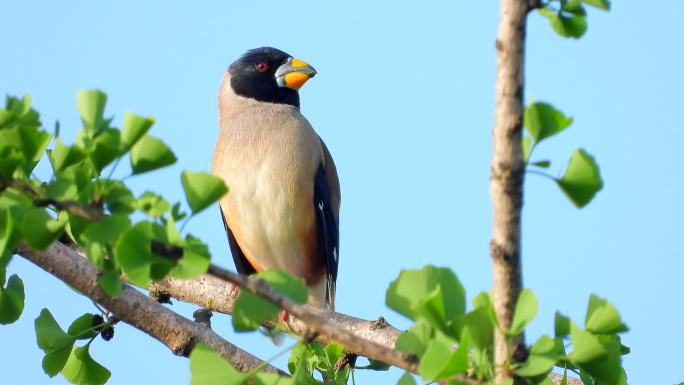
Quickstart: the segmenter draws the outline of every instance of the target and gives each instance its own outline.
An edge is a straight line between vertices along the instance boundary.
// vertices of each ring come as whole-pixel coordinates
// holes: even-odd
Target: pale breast
[[[322,149],[316,133],[306,119],[294,108],[266,103],[250,104],[242,113],[232,113],[220,118],[220,131],[212,163],[212,172],[224,179],[230,191],[220,202],[237,241],[247,258],[260,270],[279,267],[306,278],[311,276],[313,271],[306,271],[318,266],[302,263],[304,258],[315,259],[317,245],[316,232],[316,220],[313,208],[313,182],[315,173],[322,160]]]

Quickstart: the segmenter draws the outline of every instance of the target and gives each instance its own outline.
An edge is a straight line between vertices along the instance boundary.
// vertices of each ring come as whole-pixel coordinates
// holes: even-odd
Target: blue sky
[[[224,69],[245,50],[264,45],[275,46],[311,63],[320,73],[301,90],[302,110],[325,140],[336,160],[342,185],[341,256],[337,309],[342,312],[370,319],[382,315],[400,328],[409,324],[384,306],[384,291],[402,268],[416,268],[429,264],[452,267],[463,282],[470,298],[492,286],[488,246],[492,226],[488,179],[492,127],[498,5],[495,1],[365,2],[268,1],[248,2],[74,1],[49,2],[0,0],[2,55],[0,62],[0,94],[31,94],[46,127],[59,120],[65,140],[80,128],[74,102],[77,90],[96,87],[109,93],[108,113],[120,124],[124,110],[157,117],[152,133],[166,140],[178,155],[178,164],[163,171],[128,179],[137,193],[151,188],[173,201],[181,200],[180,170],[208,170],[216,133],[216,95]],[[684,137],[681,116],[684,58],[681,51],[683,3],[670,0],[653,5],[615,0],[611,13],[590,10],[588,34],[578,41],[559,38],[540,15],[531,15],[528,36],[525,97],[550,102],[576,120],[572,127],[535,150],[535,159],[551,159],[553,173],[561,172],[572,150],[581,146],[597,157],[606,186],[589,206],[578,211],[550,181],[530,174],[527,179],[523,223],[524,282],[541,300],[539,315],[531,327],[528,339],[552,332],[553,312],[559,310],[582,323],[589,294],[595,293],[617,304],[631,330],[623,339],[633,350],[624,360],[631,384],[672,384],[684,380],[680,356],[684,340],[681,284],[684,256],[681,248],[684,186],[680,152]],[[5,384],[65,384],[64,378],[47,379],[40,368],[42,354],[34,342],[33,319],[47,306],[63,326],[93,307],[89,302],[19,257],[9,268],[26,280],[27,310],[15,325],[0,327],[0,370]],[[188,362],[135,329],[121,325],[112,342],[96,341],[93,357],[114,372],[109,384],[165,383],[184,384],[189,382]],[[208,242],[216,263],[232,267],[221,222],[215,207],[193,219],[186,229]],[[215,329],[261,357],[271,356],[279,349],[256,334],[235,335],[226,316],[214,316]],[[378,374],[357,372],[357,384],[394,384],[400,371]],[[174,304],[175,309],[189,317],[193,307]],[[120,177],[128,173],[124,166],[116,171]]]

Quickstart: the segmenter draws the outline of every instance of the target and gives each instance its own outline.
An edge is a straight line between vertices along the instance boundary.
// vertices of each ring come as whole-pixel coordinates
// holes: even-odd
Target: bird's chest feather
[[[282,111],[256,111],[252,114],[243,114],[221,121],[221,128],[212,165],[213,173],[223,178],[229,188],[229,193],[220,201],[228,222],[244,252],[260,263],[259,269],[275,267],[285,268],[296,274],[306,275],[287,267],[297,266],[297,260],[306,257],[313,252],[310,240],[315,231],[315,213],[313,209],[313,183],[315,172],[322,159],[322,149],[317,136],[309,124],[298,112],[286,110]]]

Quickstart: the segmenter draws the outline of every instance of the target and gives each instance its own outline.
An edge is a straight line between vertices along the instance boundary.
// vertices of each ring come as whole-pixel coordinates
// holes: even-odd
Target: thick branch
[[[230,284],[216,276],[205,275],[191,280],[183,280],[168,278],[150,285],[150,295],[157,297],[167,296],[225,314],[232,314],[235,298],[228,294],[230,290]],[[393,327],[381,317],[377,320],[372,321],[362,319],[339,313],[329,312],[323,309],[309,305],[303,305],[307,312],[312,313],[329,321],[360,338],[372,341],[389,349],[394,349],[396,341],[401,331]],[[305,322],[293,316],[288,318],[286,325],[282,325],[284,330],[301,336],[305,335],[311,331]],[[319,334],[315,339],[316,342],[326,344],[334,341],[327,335]],[[348,347],[346,352],[361,355],[367,355],[362,351],[355,351]],[[212,272],[221,271],[220,268],[212,266]]]
[[[523,200],[524,163],[522,158],[521,139],[523,119],[524,55],[525,42],[526,18],[528,7],[527,0],[501,0],[499,27],[496,43],[497,57],[497,71],[495,104],[495,117],[493,131],[493,154],[491,168],[490,186],[493,205],[493,231],[491,243],[491,256],[493,264],[494,284],[494,304],[501,326],[505,329],[510,328],[517,299],[522,287],[520,229]],[[507,341],[503,333],[497,332],[495,338],[495,364],[498,371],[497,382],[513,375],[500,369],[505,366],[508,355],[512,355],[513,362],[525,359],[524,336]]]
[[[117,298],[112,298],[102,291],[97,282],[99,271],[76,252],[63,244],[56,242],[43,252],[34,250],[22,243],[18,248],[17,253],[109,310],[120,320],[144,332],[163,343],[177,355],[187,356],[198,341],[203,342],[219,353],[241,371],[251,370],[263,362],[222,338],[205,325],[195,323],[170,310],[126,284],[121,295]],[[286,374],[269,364],[264,370],[275,373]]]
[[[392,347],[388,347],[376,342],[356,335],[332,320],[329,312],[311,312],[308,307],[296,303],[280,294],[269,286],[262,280],[254,279],[212,266],[210,273],[220,278],[235,284],[275,304],[303,322],[311,333],[319,334],[327,337],[332,341],[340,344],[350,351],[362,352],[363,355],[415,373],[418,366],[417,356],[397,351]]]

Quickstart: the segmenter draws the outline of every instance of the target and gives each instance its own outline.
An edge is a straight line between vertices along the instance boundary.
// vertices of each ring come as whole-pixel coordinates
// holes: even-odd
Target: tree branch
[[[207,274],[191,280],[183,280],[171,278],[167,278],[161,281],[152,283],[149,287],[150,295],[154,297],[172,297],[178,300],[189,303],[214,311],[226,314],[232,314],[235,298],[228,294],[231,286],[224,280],[212,275]],[[361,338],[372,341],[389,349],[394,349],[396,341],[401,331],[392,326],[382,317],[372,321],[334,312],[329,312],[323,309],[309,305],[303,305],[307,312],[315,314],[334,323],[342,329],[346,330]],[[300,336],[305,335],[311,331],[305,322],[292,315],[283,326],[284,330]],[[315,337],[315,341],[324,344],[334,342],[326,335],[319,334]],[[347,352],[352,354],[367,355],[361,351],[355,351],[347,347]],[[214,273],[223,269],[212,265],[211,270]]]
[[[230,362],[233,366],[242,371],[249,371],[263,362],[259,359],[222,338],[205,325],[192,322],[165,307],[126,284],[121,295],[117,298],[112,298],[102,291],[97,282],[99,271],[74,250],[56,241],[45,251],[37,251],[22,243],[17,249],[17,253],[78,291],[108,309],[120,320],[146,333],[166,345],[174,354],[188,356],[197,342],[202,342],[209,346]],[[287,374],[268,364],[263,370],[283,375]]]
[[[209,270],[211,274],[241,287],[271,302],[301,320],[312,333],[319,334],[328,337],[331,341],[343,345],[348,351],[361,353],[366,356],[415,373],[418,368],[418,361],[417,356],[395,350],[394,346],[388,347],[371,340],[358,336],[331,319],[330,312],[311,312],[308,307],[295,303],[287,297],[281,295],[262,280],[255,279],[212,266]]]
[[[166,279],[150,285],[150,295],[154,297],[170,296],[212,310],[228,314],[232,313],[234,298],[229,294],[230,286],[226,280],[233,282],[270,300],[289,311],[291,315],[286,322],[285,329],[298,335],[306,335],[312,332],[324,333],[316,336],[315,341],[322,343],[337,342],[343,344],[349,353],[362,355],[387,362],[387,349],[404,361],[395,366],[416,372],[417,366],[415,361],[394,349],[395,342],[401,332],[387,323],[382,317],[373,322],[307,305],[297,305],[272,290],[262,281],[252,279],[212,266],[211,273],[215,275],[206,275],[190,280]],[[22,243],[18,248],[17,253],[114,313],[118,319],[148,334],[166,345],[175,354],[187,356],[198,340],[213,348],[239,370],[248,371],[259,365],[262,361],[220,337],[204,324],[192,322],[147,297],[126,283],[123,292],[116,300],[102,291],[97,283],[99,272],[87,261],[82,253],[57,242],[42,252],[34,250]],[[263,370],[283,375],[287,374],[268,364]],[[556,383],[560,383],[561,376],[551,373],[550,378]],[[579,380],[569,379],[569,385],[580,384]],[[471,379],[458,377],[466,383],[472,383]],[[368,350],[363,341],[374,346]],[[306,326],[311,322],[314,327]],[[349,338],[353,341],[345,343]]]
[[[502,329],[510,329],[517,299],[522,287],[520,229],[523,200],[524,164],[522,157],[521,139],[523,122],[524,59],[526,24],[528,4],[525,0],[501,0],[499,27],[496,43],[497,57],[497,73],[495,99],[495,116],[493,130],[493,153],[491,167],[490,185],[493,207],[493,230],[490,251],[493,264],[494,285],[493,290],[493,302]],[[503,370],[510,355],[515,363],[524,360],[526,355],[523,335],[516,338],[507,339],[501,332],[497,331],[495,337],[495,365],[498,372],[496,382],[512,377],[512,373]]]

